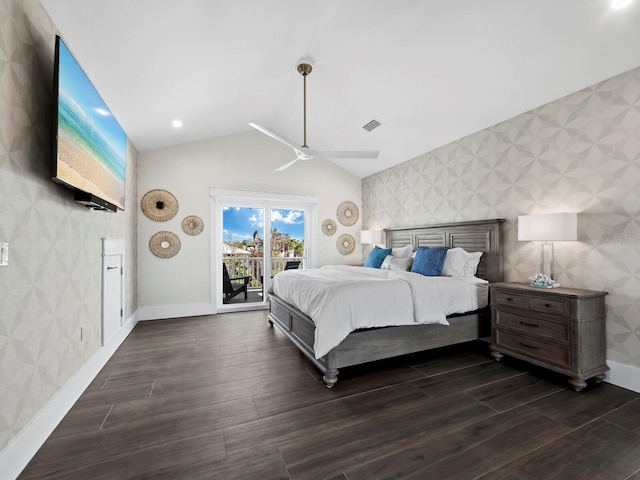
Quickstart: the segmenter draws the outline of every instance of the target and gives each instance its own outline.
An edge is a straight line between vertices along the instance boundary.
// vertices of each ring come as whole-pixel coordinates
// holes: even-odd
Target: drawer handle
[[[525,326],[536,328],[539,328],[539,325],[526,322],[522,321],[519,322],[519,323]]]
[[[540,348],[535,346],[529,345],[522,342],[519,342],[519,344],[523,347],[528,348],[534,350],[539,350]]]
[[[545,302],[544,307],[548,308],[552,307],[552,305],[548,303],[546,303]]]
[[[507,299],[505,299],[509,302],[512,302],[513,301],[512,297],[507,297]]]

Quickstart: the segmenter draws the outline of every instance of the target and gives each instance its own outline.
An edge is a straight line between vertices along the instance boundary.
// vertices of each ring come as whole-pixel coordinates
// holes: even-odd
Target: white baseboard
[[[210,315],[216,313],[214,304],[209,303],[199,303],[195,304],[163,305],[162,306],[142,307],[138,308],[138,317],[141,321],[173,318],[188,317],[204,315]]]
[[[606,382],[640,393],[640,368],[624,364],[609,360],[607,360],[607,364],[610,368],[610,369]]]
[[[136,312],[124,322],[123,326],[113,334],[105,346],[101,347],[66,383],[20,433],[0,453],[0,470],[3,479],[15,479],[19,475],[77,400],[133,329],[138,321]]]

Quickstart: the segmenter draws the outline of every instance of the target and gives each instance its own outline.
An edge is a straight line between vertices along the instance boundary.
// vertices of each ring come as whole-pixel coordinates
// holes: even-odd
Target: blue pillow
[[[447,253],[448,247],[419,247],[416,253],[411,270],[411,272],[418,273],[427,276],[440,276],[442,272],[442,267]]]
[[[364,263],[364,267],[379,268],[383,261],[386,256],[391,254],[392,248],[382,248],[375,246],[373,250],[369,254],[367,258]]]

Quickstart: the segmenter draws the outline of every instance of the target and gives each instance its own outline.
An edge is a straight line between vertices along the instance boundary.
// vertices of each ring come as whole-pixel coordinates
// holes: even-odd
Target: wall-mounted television
[[[54,111],[53,180],[75,191],[75,199],[89,207],[100,210],[116,211],[125,207],[125,191],[127,138],[126,134],[61,37],[56,35],[54,74]]]

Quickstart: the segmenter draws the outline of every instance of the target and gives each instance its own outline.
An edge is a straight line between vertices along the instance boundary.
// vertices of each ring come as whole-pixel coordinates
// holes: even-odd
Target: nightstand
[[[565,288],[542,289],[521,283],[498,283],[490,285],[490,297],[492,324],[492,343],[490,347],[492,355],[498,361],[506,354],[569,376],[568,381],[577,392],[586,387],[586,379],[593,378],[598,382],[604,380],[605,374],[609,369],[606,362],[605,313],[604,298],[607,292]]]

